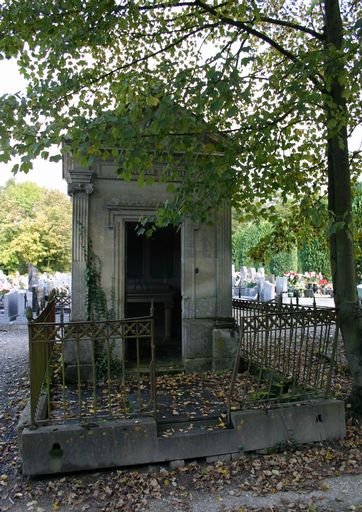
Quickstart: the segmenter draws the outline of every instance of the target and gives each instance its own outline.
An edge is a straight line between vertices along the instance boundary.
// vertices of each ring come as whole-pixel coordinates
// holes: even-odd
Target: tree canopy
[[[350,133],[360,121],[358,78],[360,71],[358,38],[360,10],[356,2],[345,0],[342,4],[345,38],[341,52],[326,45],[324,12],[319,2],[245,1],[211,2],[196,0],[158,2],[146,0],[131,1],[97,0],[35,3],[30,1],[6,0],[0,27],[0,53],[7,58],[15,57],[29,84],[26,94],[4,96],[1,101],[0,133],[3,147],[2,159],[6,161],[14,154],[22,154],[22,161],[16,169],[27,171],[36,155],[49,156],[49,143],[57,143],[67,133],[73,151],[91,164],[96,154],[108,157],[110,153],[118,160],[120,172],[129,177],[131,169],[138,168],[140,184],[155,159],[163,163],[161,179],[175,172],[174,155],[182,153],[185,171],[183,186],[176,191],[174,210],[169,203],[166,220],[177,221],[186,213],[206,219],[209,209],[226,198],[246,215],[273,214],[273,197],[278,193],[284,198],[294,199],[298,209],[303,197],[306,208],[313,205],[313,194],[328,184],[325,144],[328,130],[335,131],[340,124],[347,124]],[[346,70],[340,76],[349,106],[348,121],[341,112],[327,120],[326,106],[330,99],[324,69],[326,61],[332,62],[342,59]],[[205,135],[219,133],[219,143],[205,145]],[[357,155],[352,155],[353,170],[357,171]],[[218,156],[221,143],[223,157]]]
[[[15,271],[26,272],[28,263],[34,263],[40,271],[68,271],[70,267],[71,245],[71,203],[65,195],[55,190],[49,191],[30,182],[16,184],[14,180],[9,180],[5,186],[0,188],[0,200],[2,211],[2,217],[0,225],[0,267],[7,272]]]
[[[276,195],[291,204],[294,212],[289,221],[296,227],[307,217],[319,217],[317,198],[322,188],[328,189],[331,262],[336,304],[354,379],[354,396],[362,412],[362,326],[357,307],[355,264],[351,232],[352,208],[351,183],[359,172],[360,153],[348,153],[347,137],[361,122],[362,113],[360,96],[362,4],[353,0],[165,0],[65,0],[61,1],[4,0],[0,25],[0,56],[15,59],[28,82],[26,94],[4,95],[0,101],[0,128],[1,160],[7,162],[14,154],[21,155],[21,164],[13,170],[28,171],[35,156],[49,157],[49,146],[67,134],[65,146],[86,165],[92,165],[95,156],[116,158],[121,176],[127,178],[137,168],[139,184],[157,179],[146,172],[157,162],[161,181],[174,177],[182,157],[183,180],[180,186],[174,188],[174,199],[158,211],[159,224],[177,223],[187,215],[208,222],[212,210],[228,202],[249,218],[265,216],[277,221],[274,200]]]

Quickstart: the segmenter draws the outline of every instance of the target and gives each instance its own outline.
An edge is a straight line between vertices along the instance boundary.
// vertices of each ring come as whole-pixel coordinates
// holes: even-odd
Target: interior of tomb
[[[156,355],[157,359],[181,359],[181,248],[180,231],[173,227],[169,227],[157,229],[151,237],[137,233],[137,222],[126,222],[126,301],[126,317],[131,318],[150,315],[151,303],[154,309]],[[130,343],[127,349],[127,358],[133,360],[136,356],[134,349]],[[148,351],[145,347],[141,353],[141,357],[145,357]]]

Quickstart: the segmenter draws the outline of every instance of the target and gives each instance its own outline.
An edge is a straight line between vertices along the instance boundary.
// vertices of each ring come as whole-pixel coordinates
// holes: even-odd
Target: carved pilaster
[[[188,220],[186,220],[183,225],[181,233],[181,266],[182,270],[181,274],[182,306],[182,318],[195,318],[195,233],[194,231],[195,227],[193,223]]]
[[[69,170],[68,194],[72,196],[73,200],[72,239],[72,320],[82,320],[86,319],[86,310],[85,306],[86,292],[85,274],[86,266],[86,254],[88,243],[89,196],[93,191],[92,176],[93,172],[88,170]]]
[[[217,274],[216,278],[217,282],[217,291],[216,295],[217,299],[217,315],[220,317],[231,317],[232,303],[232,292],[231,288],[232,284],[231,279],[231,208],[226,206],[223,211],[219,216],[217,220],[216,232],[217,246],[217,263],[216,268]]]

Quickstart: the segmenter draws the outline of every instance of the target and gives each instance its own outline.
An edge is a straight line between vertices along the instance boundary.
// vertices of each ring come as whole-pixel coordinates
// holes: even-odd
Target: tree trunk
[[[347,108],[343,93],[343,79],[345,75],[342,51],[343,35],[341,18],[338,0],[325,0],[326,44],[326,49],[333,51],[333,58],[327,53],[325,68],[325,80],[327,85],[328,95],[326,102],[326,119],[328,134],[328,201],[334,227],[330,236],[331,262],[336,305],[346,353],[350,368],[353,382],[352,397],[352,408],[357,415],[362,415],[362,325],[357,296],[355,264],[351,228],[352,216],[351,212],[352,206],[351,183],[348,154],[347,137],[347,129],[346,125],[348,116]],[[333,127],[333,121],[337,116],[338,122],[337,128]],[[336,51],[339,55],[336,59]]]

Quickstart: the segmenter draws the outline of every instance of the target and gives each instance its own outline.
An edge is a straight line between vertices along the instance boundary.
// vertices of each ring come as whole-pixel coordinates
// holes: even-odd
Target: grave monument
[[[83,167],[68,153],[63,158],[63,176],[68,184],[68,192],[72,198],[73,206],[72,249],[72,321],[87,320],[86,300],[87,290],[85,276],[90,250],[99,263],[101,286],[107,300],[107,309],[116,319],[149,315],[151,302],[154,306],[156,341],[156,353],[168,356],[178,355],[187,371],[200,371],[230,367],[237,338],[235,324],[232,318],[231,267],[231,209],[226,205],[221,213],[215,214],[213,225],[195,223],[185,219],[180,226],[158,229],[151,238],[137,234],[137,223],[141,217],[155,214],[158,206],[172,198],[166,183],[155,182],[152,186],[140,187],[136,182],[137,175],[130,181],[123,181],[117,175],[115,162],[111,159],[96,158],[90,167]],[[87,355],[82,354],[86,364]]]

